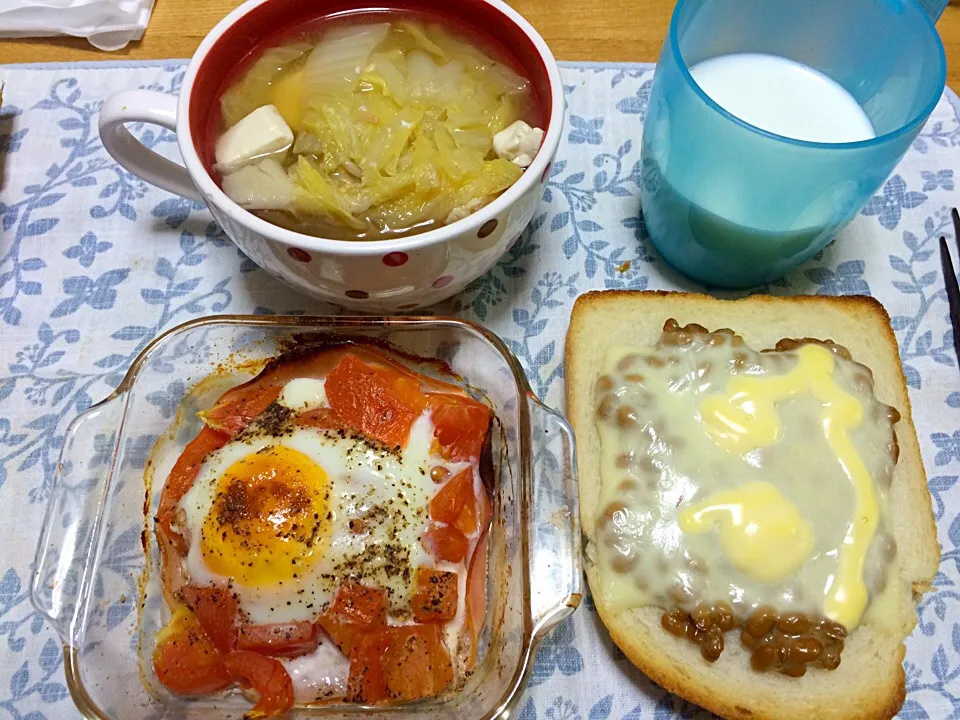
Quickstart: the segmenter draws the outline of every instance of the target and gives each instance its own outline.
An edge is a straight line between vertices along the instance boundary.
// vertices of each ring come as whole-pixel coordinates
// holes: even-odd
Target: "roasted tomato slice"
[[[480,633],[482,629],[486,613],[487,561],[489,533],[485,527],[481,538],[476,547],[470,562],[467,579],[466,618],[471,645],[469,653],[468,667],[472,668],[476,662]]]
[[[344,582],[338,589],[331,607],[330,612],[338,616],[342,621],[363,626],[369,626],[385,623],[387,608],[387,594],[385,590],[380,588],[373,588],[354,582]]]
[[[375,703],[387,699],[387,693],[382,671],[381,658],[385,647],[386,637],[379,633],[369,633],[356,636],[355,641],[349,653],[350,663],[346,696],[346,701],[354,703]]]
[[[180,549],[177,543],[183,541],[182,537],[158,523],[156,527],[157,540],[160,552],[162,593],[168,607],[175,608],[181,604],[181,590],[187,581],[183,566],[182,559],[184,554]]]
[[[392,368],[369,365],[353,354],[347,354],[329,374],[325,382],[326,395],[331,408],[343,422],[370,437],[390,446],[399,446],[406,442],[412,425],[426,407],[426,397],[421,391],[419,381],[412,375]]]
[[[454,679],[450,658],[443,644],[441,627],[435,624],[386,627],[376,633],[369,633],[359,637],[351,655],[347,694],[347,701],[373,703],[387,700],[412,700],[437,695]]]
[[[232,437],[242,430],[276,400],[283,388],[282,384],[264,386],[245,384],[231,390],[208,411],[200,414],[207,426],[228,434]]]
[[[185,586],[182,592],[183,600],[194,613],[207,635],[221,652],[228,652],[236,647],[238,630],[237,625],[237,602],[233,593],[227,589],[209,586]]]
[[[450,658],[443,644],[442,628],[438,625],[412,625],[388,629],[388,638],[381,659],[382,674],[388,698],[394,700],[411,700],[434,696],[443,690],[453,680],[453,672]]]
[[[472,535],[478,528],[477,505],[474,487],[474,474],[472,468],[467,468],[448,481],[431,501],[429,507],[430,517],[436,521],[452,525],[465,535]]]
[[[438,560],[456,563],[462,562],[465,558],[469,547],[469,542],[465,535],[456,528],[451,526],[432,524],[422,536],[421,541],[426,549]]]
[[[311,622],[305,621],[257,625],[247,624],[240,627],[236,646],[238,650],[244,650],[272,656],[293,657],[309,653],[316,649],[319,642],[319,628]]]
[[[350,657],[352,651],[359,635],[363,632],[363,628],[357,626],[337,619],[328,613],[324,613],[317,620],[317,624],[333,642],[344,656]]]
[[[232,679],[225,666],[223,656],[207,636],[195,616],[187,608],[181,608],[169,623],[158,633],[157,642],[153,654],[154,669],[160,682],[173,692],[184,695],[205,694],[219,691],[232,684]]]
[[[223,662],[230,676],[244,687],[251,687],[261,696],[252,710],[245,717],[249,718],[274,717],[288,711],[294,704],[294,692],[292,680],[283,665],[277,659],[249,651],[234,651],[224,657]]]
[[[421,567],[416,571],[417,583],[417,589],[412,602],[414,618],[417,623],[446,622],[455,618],[457,613],[459,592],[458,587],[458,577],[456,573]]]
[[[386,625],[387,594],[384,589],[372,588],[353,582],[346,582],[339,587],[331,607],[318,618],[318,623],[342,652],[349,657],[359,634]]]
[[[181,535],[174,531],[171,525],[174,521],[178,503],[192,486],[203,460],[209,453],[222,447],[229,441],[231,436],[205,426],[200,432],[184,449],[167,478],[162,491],[157,514],[157,521],[166,535],[175,545],[177,550],[184,555],[189,551]]]
[[[481,530],[481,534],[489,529],[490,522],[492,517],[492,508],[490,500],[482,483],[478,497],[477,512],[477,527]]]
[[[281,356],[269,362],[255,378],[231,389],[222,395],[211,409],[201,414],[205,423],[232,436],[244,428],[278,398],[286,382],[298,378],[320,378],[332,366],[335,350],[328,348],[305,348]]]
[[[294,378],[325,378],[347,353],[352,355],[370,367],[416,380],[414,385],[419,386],[419,378],[387,355],[368,345],[339,345],[301,346],[288,351],[279,357],[269,362],[255,378],[224,393],[213,407],[202,415],[207,424],[232,435],[242,429],[276,399],[286,383]],[[457,391],[455,386],[433,380],[431,386]]]
[[[324,430],[337,430],[342,429],[343,423],[331,408],[317,408],[299,414],[296,419],[297,426],[306,427],[312,427]]]
[[[444,458],[454,461],[476,459],[480,456],[490,423],[490,410],[486,405],[469,398],[452,394],[438,393],[429,395],[429,405],[435,429],[435,438],[439,452]]]

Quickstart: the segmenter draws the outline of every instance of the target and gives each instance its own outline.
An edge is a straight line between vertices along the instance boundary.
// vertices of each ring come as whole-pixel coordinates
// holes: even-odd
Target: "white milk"
[[[837,82],[810,67],[782,57],[755,53],[737,53],[712,58],[697,64],[689,70],[703,91],[728,112],[763,130],[794,139],[832,143],[861,141],[876,137],[870,120],[852,95]]]

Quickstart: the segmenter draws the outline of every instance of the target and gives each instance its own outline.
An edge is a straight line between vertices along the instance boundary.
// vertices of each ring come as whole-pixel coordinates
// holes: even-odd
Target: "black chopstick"
[[[945,237],[941,236],[939,242],[942,268],[949,307],[949,312],[953,333],[953,344],[958,361],[960,365],[960,288],[946,241]],[[956,208],[951,211],[955,234],[955,240],[960,252],[960,214]]]
[[[955,237],[955,242],[960,253],[960,211],[956,207],[952,209],[951,215]]]

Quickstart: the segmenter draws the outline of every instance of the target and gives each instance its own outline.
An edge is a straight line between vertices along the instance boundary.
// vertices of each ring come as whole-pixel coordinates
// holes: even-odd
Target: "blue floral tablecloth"
[[[227,241],[204,207],[149,186],[118,167],[104,151],[96,131],[97,112],[109,92],[136,87],[178,92],[185,65],[172,63],[0,67],[4,103],[0,113],[0,719],[37,720],[77,716],[64,684],[60,643],[27,599],[32,559],[65,428],[77,413],[109,393],[141,349],[159,332],[192,317],[213,313],[330,313],[332,308],[296,295],[267,276]],[[939,235],[951,235],[948,209],[960,203],[960,101],[949,89],[908,155],[838,243],[766,291],[773,293],[870,293],[886,304],[899,340],[939,528],[943,559],[935,590],[919,606],[919,626],[909,640],[906,664],[908,697],[901,718],[960,718],[960,386],[936,244]],[[563,406],[562,347],[571,305],[578,293],[597,288],[697,289],[668,269],[651,251],[638,210],[640,132],[652,78],[652,66],[566,65],[562,68],[568,111],[564,136],[539,213],[521,239],[493,271],[437,311],[481,320],[504,337],[523,363],[538,395],[554,407]],[[663,692],[640,674],[613,647],[588,599],[574,617],[557,628],[542,644],[520,712],[521,719],[580,720],[707,717],[706,713]],[[129,547],[109,547],[109,571],[129,574],[139,551],[138,538],[129,538]],[[175,157],[174,135],[150,126],[136,131],[146,144]],[[120,622],[136,604],[117,604],[108,609]]]

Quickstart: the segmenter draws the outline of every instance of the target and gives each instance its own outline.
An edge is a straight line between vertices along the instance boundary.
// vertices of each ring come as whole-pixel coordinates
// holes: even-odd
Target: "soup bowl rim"
[[[491,202],[465,218],[429,231],[380,240],[332,239],[296,232],[268,222],[232,201],[211,176],[200,157],[190,122],[191,95],[199,72],[209,51],[227,30],[241,18],[260,6],[278,0],[247,0],[227,15],[206,35],[190,62],[183,78],[177,102],[177,140],[183,162],[193,182],[203,197],[212,203],[232,220],[271,241],[313,252],[355,256],[374,255],[398,251],[414,251],[436,245],[462,236],[475,235],[483,225],[501,215],[540,182],[551,164],[561,139],[565,105],[559,67],[546,42],[525,18],[501,0],[476,0],[498,11],[504,22],[516,25],[532,43],[546,71],[551,107],[540,149],[521,177]],[[358,1],[357,11],[381,9],[375,0]]]

